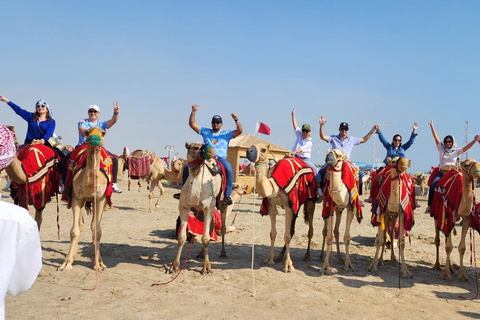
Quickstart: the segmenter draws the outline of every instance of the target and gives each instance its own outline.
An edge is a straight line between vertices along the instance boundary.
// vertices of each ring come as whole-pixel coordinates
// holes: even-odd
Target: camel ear
[[[407,167],[410,168],[411,166],[411,160],[408,160]]]
[[[189,144],[187,141],[185,144],[186,149],[189,149]]]
[[[327,149],[326,154],[327,155],[332,151],[329,149]]]
[[[392,158],[388,157],[387,160],[388,165],[390,165],[391,167],[392,163]]]
[[[347,159],[346,152],[347,151],[342,151],[342,159]]]

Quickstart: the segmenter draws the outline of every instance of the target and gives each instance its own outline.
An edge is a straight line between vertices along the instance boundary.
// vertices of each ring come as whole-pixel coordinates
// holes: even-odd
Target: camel
[[[420,187],[420,192],[419,196],[426,196],[428,192],[427,191],[427,184],[429,177],[428,175],[424,174],[418,174],[417,177],[417,183]]]
[[[440,278],[450,281],[452,272],[450,256],[453,249],[451,234],[456,218],[462,218],[462,225],[461,238],[458,247],[460,258],[460,265],[458,275],[458,279],[462,281],[468,281],[464,267],[463,260],[466,249],[466,243],[465,245],[466,236],[470,223],[473,205],[474,191],[474,185],[475,181],[480,175],[480,164],[473,159],[468,159],[460,163],[461,172],[450,171],[454,174],[450,177],[445,177],[448,173],[444,175],[437,185],[433,199],[431,215],[435,218],[435,233],[436,261],[433,268],[440,271],[439,254],[440,238],[439,231],[445,232],[445,238],[446,263]],[[459,184],[461,180],[461,200],[457,201],[449,196],[457,194],[458,199],[459,187],[455,188],[453,184]],[[443,178],[449,178],[452,183],[444,185],[446,187],[440,187]],[[451,220],[447,221],[448,216],[452,216]],[[443,225],[448,225],[446,229]],[[444,206],[446,202],[448,207]]]
[[[202,239],[204,259],[204,264],[202,270],[202,274],[208,274],[213,273],[209,258],[208,247],[210,239],[210,226],[212,222],[214,208],[217,207],[221,211],[222,228],[221,232],[222,236],[222,247],[220,257],[226,258],[224,239],[226,231],[226,216],[227,206],[223,205],[221,201],[222,196],[221,191],[222,178],[215,169],[215,162],[212,158],[203,159],[205,144],[196,142],[198,143],[186,143],[189,175],[181,190],[179,202],[179,211],[181,222],[178,237],[178,247],[177,254],[168,272],[172,273],[179,271],[181,251],[186,241],[186,231],[188,216],[191,207],[200,207],[196,209],[204,212],[204,229]]]
[[[268,155],[270,151],[270,145],[257,144],[251,147],[247,152],[247,157],[250,161],[255,162],[256,178],[256,191],[261,198],[268,198],[268,214],[271,221],[271,225],[270,240],[271,238],[270,250],[264,262],[271,265],[275,262],[280,262],[283,258],[284,251],[286,254],[285,265],[283,271],[287,273],[295,271],[290,255],[290,242],[294,234],[295,228],[295,221],[297,216],[289,205],[290,199],[287,193],[282,189],[274,178],[267,178],[268,162]],[[284,207],[286,216],[284,240],[285,244],[284,250],[274,259],[274,246],[277,233],[276,230],[276,224],[277,206]],[[311,240],[313,236],[313,220],[315,208],[315,190],[313,190],[304,204],[304,216],[305,222],[309,224],[308,239],[308,245],[304,260],[310,261],[310,252]],[[315,189],[314,174],[310,176],[310,185]],[[310,168],[304,168],[301,170],[310,173],[314,171]],[[291,159],[282,159],[277,164],[278,167],[282,163]]]
[[[97,127],[93,127],[87,130],[87,137],[86,141],[87,145],[86,165],[78,170],[72,178],[72,197],[71,204],[73,216],[73,224],[70,232],[71,242],[69,250],[64,262],[58,269],[62,271],[71,269],[77,249],[84,222],[83,211],[85,207],[89,215],[93,209],[93,213],[91,225],[93,248],[95,255],[94,270],[104,270],[107,268],[103,262],[100,252],[99,246],[102,234],[101,223],[102,216],[107,200],[106,190],[109,182],[107,175],[100,169],[101,155],[101,149],[106,131]]]
[[[414,186],[412,181],[406,170],[410,165],[410,161],[402,157],[398,157],[393,159],[387,158],[389,168],[384,169],[382,173],[380,190],[375,196],[374,206],[377,205],[377,213],[375,213],[371,223],[378,226],[378,230],[376,238],[376,250],[375,255],[367,271],[377,271],[377,264],[383,265],[383,254],[386,242],[386,235],[388,229],[389,231],[390,239],[394,239],[395,226],[397,218],[399,219],[398,245],[400,249],[401,269],[401,274],[403,278],[411,278],[412,274],[409,271],[405,261],[404,252],[405,245],[404,230],[409,230],[413,222],[413,211],[414,207],[413,198]],[[391,262],[396,261],[394,250],[391,250]],[[378,257],[381,249],[381,253],[380,260]]]
[[[22,166],[22,162],[17,157],[18,153],[7,168],[4,168],[9,178],[15,183],[19,185],[19,188],[26,188],[27,180],[28,178]],[[49,175],[49,182],[51,190],[47,192],[47,186],[42,182],[41,198],[47,193],[54,194],[58,193],[58,161],[56,160],[52,162],[49,162],[46,168],[47,172],[45,176]],[[49,196],[46,196],[47,199],[40,204],[34,205],[35,209],[35,220],[37,223],[39,231],[42,223],[42,214],[46,203],[49,199]],[[18,201],[18,205],[28,210],[27,196],[26,192],[31,194],[31,190],[22,192],[21,191]],[[51,148],[45,147],[44,148],[49,149]]]
[[[173,183],[178,183],[181,181],[184,164],[184,159],[177,159],[171,162],[171,169],[168,169],[164,164],[163,160],[156,156],[155,153],[150,153],[146,151],[138,150],[134,150],[129,156],[139,158],[149,155],[153,160],[150,167],[150,174],[140,177],[140,179],[146,180],[147,183],[150,183],[149,190],[150,190],[149,197],[149,209],[150,213],[154,213],[153,206],[153,198],[155,187],[158,187],[159,191],[159,196],[154,206],[159,209],[159,203],[162,196],[165,192],[164,188],[161,182],[162,178]],[[119,171],[128,170],[128,156],[122,155],[119,158]],[[131,182],[131,178],[129,176],[129,186]]]
[[[345,153],[339,150],[328,150],[325,162],[329,167],[326,174],[331,176],[326,180],[325,193],[323,214],[324,220],[323,237],[323,241],[320,259],[324,261],[321,272],[325,274],[329,271],[330,265],[329,257],[332,243],[333,241],[332,237],[333,215],[335,212],[335,226],[333,233],[335,237],[337,252],[337,258],[339,262],[343,262],[340,252],[340,247],[339,238],[340,232],[339,228],[343,211],[347,208],[347,216],[344,236],[345,252],[345,257],[344,266],[346,270],[355,271],[349,256],[349,247],[351,238],[350,231],[352,221],[355,214],[357,215],[357,220],[360,222],[362,218],[358,195],[358,171],[348,159]],[[350,191],[347,187],[347,181],[342,181],[347,177],[351,177],[351,183],[355,184]],[[326,257],[324,258],[325,243],[327,246]]]
[[[371,186],[371,171],[367,171],[363,177],[362,176],[362,180],[364,191],[364,193],[368,192],[370,190]]]

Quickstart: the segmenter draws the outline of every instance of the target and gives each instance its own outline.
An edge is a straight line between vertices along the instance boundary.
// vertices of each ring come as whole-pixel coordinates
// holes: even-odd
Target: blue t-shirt
[[[98,127],[104,130],[108,129],[107,128],[107,121],[98,121],[95,123],[90,122],[90,121],[88,118],[78,122],[78,128],[84,127],[82,128],[88,129],[94,127]],[[82,143],[86,141],[86,137],[79,132],[79,141],[77,145],[78,146],[82,144]]]
[[[218,133],[214,133],[212,129],[203,127],[201,126],[199,131],[199,135],[203,136],[203,141],[204,143],[212,145],[215,151],[215,155],[218,157],[226,158],[229,144],[229,141],[234,138],[233,135],[233,130],[222,130]]]

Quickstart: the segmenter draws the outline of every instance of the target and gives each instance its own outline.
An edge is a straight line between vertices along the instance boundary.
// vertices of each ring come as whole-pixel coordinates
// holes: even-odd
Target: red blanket
[[[154,158],[150,156],[146,155],[148,156],[140,157],[141,158],[134,157],[130,157],[128,158],[129,164],[129,170],[128,174],[131,179],[138,179],[145,176],[149,175],[151,171],[150,167],[153,162]]]
[[[298,158],[290,157],[292,158],[284,158],[278,162],[271,176],[275,181],[283,192],[289,196],[289,206],[296,216],[300,207],[303,204],[307,201],[315,201],[316,197],[316,191],[315,174],[312,168]],[[264,215],[268,214],[268,198],[264,198],[260,210],[261,214]]]
[[[349,202],[353,212],[353,214],[357,216],[357,220],[360,224],[363,218],[362,209],[359,197],[359,177],[357,168],[350,161],[346,160],[342,163],[341,173],[341,177],[343,182],[346,186],[349,192]],[[330,180],[332,176],[333,167],[328,167],[326,171],[324,193],[325,193],[322,216],[325,219],[334,214],[334,204],[330,189]]]
[[[453,229],[461,200],[462,196],[463,178],[461,171],[450,170],[438,181],[435,190],[431,208],[431,216],[436,219],[436,225],[438,229],[448,236]]]
[[[474,202],[474,209],[471,216],[470,223],[470,227],[480,233],[480,203],[475,204]]]
[[[187,224],[187,231],[193,235],[202,236],[204,228],[204,221],[200,220],[193,214],[189,214]],[[221,214],[215,207],[213,217],[214,228],[210,236],[211,240],[218,241],[218,234],[221,234],[222,223],[221,218]],[[202,211],[199,212],[203,215]]]
[[[65,189],[62,195],[62,199],[68,201],[67,207],[71,209],[71,201],[73,186],[73,178],[78,171],[86,165],[87,153],[87,145],[84,143],[79,147],[74,150],[71,154],[68,165],[67,171],[67,175],[65,185]],[[112,178],[113,166],[112,159],[108,151],[102,146],[101,149],[101,155],[100,170],[106,174],[108,180],[108,184],[106,193],[107,199],[107,204],[111,205],[112,183]]]
[[[376,208],[376,211],[372,211],[372,217],[371,221],[372,225],[377,226],[379,225],[383,214],[387,209],[388,202],[391,192],[391,184],[393,179],[400,179],[400,204],[405,214],[405,220],[404,229],[408,232],[414,224],[413,212],[414,208],[414,185],[412,180],[407,172],[404,172],[398,176],[392,178],[393,169],[391,167],[387,167],[378,174],[378,191],[374,198],[374,204],[371,208]]]
[[[24,186],[12,182],[12,186],[15,196],[15,203],[18,203],[19,197],[25,194],[28,204],[33,204],[36,210],[40,210],[44,208],[46,204],[50,201],[52,196],[58,192],[59,173],[57,164],[59,159],[54,150],[44,145],[38,144],[27,146],[20,150],[17,156],[22,163],[22,167],[27,177],[27,182]]]

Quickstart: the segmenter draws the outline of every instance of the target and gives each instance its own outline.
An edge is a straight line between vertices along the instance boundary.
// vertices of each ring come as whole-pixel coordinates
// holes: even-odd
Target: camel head
[[[475,160],[470,158],[460,163],[461,164],[462,172],[467,174],[471,179],[475,179],[479,177],[480,177],[480,164]],[[465,174],[462,175],[465,177]]]
[[[334,150],[328,150],[326,155],[325,162],[328,165],[326,166],[334,167],[340,162],[346,160],[347,160],[346,152],[345,151],[341,151],[337,149],[332,149]]]
[[[86,142],[88,146],[93,147],[97,147],[103,145],[103,139],[106,133],[106,130],[101,129],[98,127],[90,127],[86,132]]]
[[[411,163],[411,161],[406,159],[407,158],[400,157],[396,157],[394,158],[387,158],[388,165],[395,168],[398,173],[400,174],[404,172],[410,167]]]
[[[187,161],[190,162],[197,160],[202,158],[202,151],[204,144],[199,142],[195,142],[193,143],[185,143],[185,146],[187,150]]]
[[[264,163],[268,162],[268,155],[270,152],[270,143],[266,146],[262,144],[256,144],[258,145],[253,145],[247,150],[246,155],[248,160],[257,164]]]
[[[180,158],[172,160],[171,165],[171,170],[177,173],[178,173],[182,172],[185,160]]]

